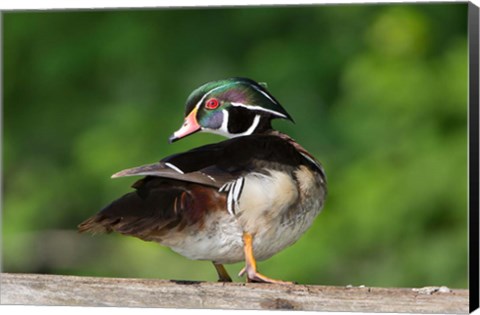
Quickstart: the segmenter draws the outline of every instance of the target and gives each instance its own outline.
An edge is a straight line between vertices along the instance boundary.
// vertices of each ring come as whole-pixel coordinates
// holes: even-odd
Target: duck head
[[[272,129],[271,120],[277,118],[293,121],[291,117],[279,103],[266,89],[265,85],[246,78],[230,78],[230,79],[215,81],[207,83],[194,90],[188,98],[186,104],[184,124],[168,139],[173,142],[192,134],[201,131],[219,134],[230,138],[261,133]]]

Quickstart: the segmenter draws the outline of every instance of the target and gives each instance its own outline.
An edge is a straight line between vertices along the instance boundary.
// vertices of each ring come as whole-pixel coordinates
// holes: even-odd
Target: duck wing
[[[296,164],[305,159],[290,143],[276,136],[255,135],[236,138],[204,146],[182,153],[167,157],[156,163],[127,169],[114,174],[114,178],[129,176],[147,176],[133,183],[134,191],[125,195],[108,205],[97,214],[83,222],[78,227],[80,232],[88,231],[95,233],[116,231],[123,234],[135,236],[145,240],[158,240],[169,231],[182,229],[193,224],[203,224],[203,220],[208,212],[217,211],[233,212],[233,190],[238,195],[240,189],[232,189],[229,193],[225,187],[230,183],[241,183],[237,180],[249,172],[261,171],[266,161],[277,165]]]

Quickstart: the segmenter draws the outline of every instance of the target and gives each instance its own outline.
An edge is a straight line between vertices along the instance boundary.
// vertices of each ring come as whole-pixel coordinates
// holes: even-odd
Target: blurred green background
[[[269,89],[295,119],[296,124],[279,121],[274,125],[294,138],[323,162],[329,181],[329,196],[324,210],[309,231],[294,245],[259,265],[260,271],[270,277],[313,284],[406,287],[437,285],[467,288],[467,3],[449,4],[331,5],[277,7],[96,11],[12,12],[3,14],[3,208],[2,233],[3,271],[217,281],[215,270],[209,262],[190,261],[157,244],[115,234],[93,236],[76,233],[76,225],[131,188],[132,178],[110,180],[110,175],[122,169],[154,162],[165,156],[222,139],[216,135],[197,134],[169,146],[166,138],[182,124],[185,100],[192,90],[205,82],[235,76],[244,76],[268,83]],[[235,276],[244,264],[226,266]]]

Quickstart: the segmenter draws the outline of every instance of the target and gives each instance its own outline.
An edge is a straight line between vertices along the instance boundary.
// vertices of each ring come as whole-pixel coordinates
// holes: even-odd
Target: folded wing
[[[170,156],[156,163],[127,169],[114,174],[113,178],[129,176],[147,176],[133,183],[134,190],[113,202],[98,213],[79,225],[79,232],[89,231],[95,233],[116,231],[123,234],[132,235],[145,240],[160,239],[168,230],[182,229],[189,225],[201,223],[207,212],[220,211],[233,213],[232,206],[228,204],[228,194],[242,193],[240,188],[228,192],[225,185],[229,183],[241,181],[241,177],[250,172],[261,170],[267,161],[278,168],[283,165],[301,162],[310,163],[287,141],[276,136],[260,135],[236,138],[214,144],[203,146],[183,153]]]

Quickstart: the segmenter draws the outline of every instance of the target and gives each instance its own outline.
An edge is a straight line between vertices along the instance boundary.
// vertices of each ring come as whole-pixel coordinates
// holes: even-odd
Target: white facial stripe
[[[266,112],[271,113],[278,116],[285,118],[287,118],[287,116],[279,112],[264,108],[259,106],[246,104],[233,102],[230,104],[237,107],[242,107],[253,110],[257,110]]]
[[[239,136],[248,135],[252,134],[254,130],[255,130],[258,125],[260,121],[260,115],[256,115],[254,118],[253,122],[249,129],[243,133],[239,134],[235,134],[235,136]]]
[[[257,106],[244,104],[240,103],[232,103],[232,105],[237,106],[242,106],[247,108],[251,108],[259,110],[261,110],[275,114],[280,116],[286,118],[286,115],[283,114],[272,110],[265,109],[261,107]],[[199,102],[195,105],[195,108],[199,108],[207,96],[211,94],[213,92],[227,85],[232,84],[230,83],[226,83],[222,85],[215,88],[214,88],[203,95]],[[250,85],[267,98],[274,104],[278,104],[278,102],[277,102],[265,92],[256,86],[254,85]]]
[[[221,127],[218,129],[222,132],[226,134],[228,134],[228,127],[229,115],[228,111],[224,109],[225,110],[222,110],[223,115],[223,119]]]
[[[272,102],[276,104],[278,104],[275,100],[271,98],[268,94],[256,86],[254,85],[252,85],[253,87],[267,98]]]
[[[208,129],[208,132],[215,134],[217,134],[231,138],[236,137],[248,135],[252,134],[253,132],[258,126],[259,125],[261,116],[257,115],[255,116],[251,126],[250,125],[249,129],[242,133],[232,134],[234,133],[229,133],[228,128],[228,111],[224,110],[223,109],[224,115],[222,126],[218,129]]]
[[[215,88],[214,88],[203,95],[199,102],[195,105],[195,109],[196,108],[198,109],[201,105],[205,98],[210,94],[216,90],[221,88],[229,84],[231,84],[232,83],[228,83],[224,84]]]

